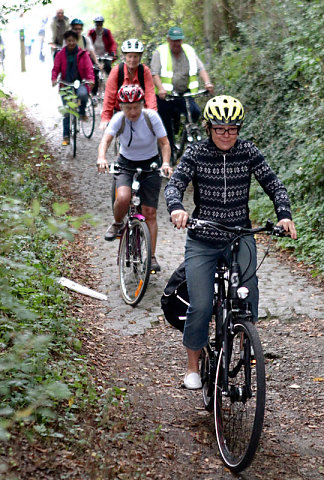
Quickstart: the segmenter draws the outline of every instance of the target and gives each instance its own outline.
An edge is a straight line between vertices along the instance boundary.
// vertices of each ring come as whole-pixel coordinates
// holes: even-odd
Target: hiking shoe
[[[157,261],[155,256],[152,256],[151,259],[151,270],[152,274],[154,271],[154,273],[162,271],[161,270],[161,268],[158,262]]]
[[[70,138],[68,137],[64,137],[62,142],[62,146],[68,146],[70,143]]]
[[[121,223],[113,222],[108,228],[106,232],[104,237],[106,241],[113,241],[116,237],[120,236],[124,227],[124,223],[122,221]]]

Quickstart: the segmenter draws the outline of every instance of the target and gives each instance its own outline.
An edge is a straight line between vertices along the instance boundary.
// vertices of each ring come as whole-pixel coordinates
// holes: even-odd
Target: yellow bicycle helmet
[[[244,109],[240,101],[233,97],[226,95],[222,95],[220,96],[216,96],[209,100],[206,105],[204,111],[204,119],[208,122],[212,124],[221,124],[241,126],[243,122],[244,118]]]

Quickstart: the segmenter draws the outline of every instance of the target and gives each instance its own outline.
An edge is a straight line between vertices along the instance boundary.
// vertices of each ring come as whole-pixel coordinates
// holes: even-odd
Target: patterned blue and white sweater
[[[273,202],[278,220],[285,218],[292,219],[287,191],[265,160],[262,154],[252,142],[239,139],[229,151],[220,151],[209,138],[187,148],[177,168],[165,189],[165,196],[169,213],[178,209],[185,210],[182,202],[184,192],[191,180],[194,188],[194,198],[195,208],[192,216],[196,218],[218,222],[228,226],[234,226],[251,227],[248,204],[251,179],[252,173]],[[188,233],[191,237],[219,244],[224,244],[228,242],[229,238],[228,234],[221,232],[212,232],[190,231]]]

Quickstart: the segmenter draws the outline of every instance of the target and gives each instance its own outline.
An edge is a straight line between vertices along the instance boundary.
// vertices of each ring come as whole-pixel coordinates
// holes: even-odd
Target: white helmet
[[[129,52],[136,53],[143,53],[144,49],[144,47],[142,43],[137,39],[129,39],[124,41],[121,47],[121,51],[124,53],[131,53]]]

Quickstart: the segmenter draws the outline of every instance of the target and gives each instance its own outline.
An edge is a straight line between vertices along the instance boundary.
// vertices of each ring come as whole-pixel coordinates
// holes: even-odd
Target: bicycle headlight
[[[135,180],[134,180],[132,184],[132,190],[138,191],[140,186],[140,185],[139,181]]]
[[[193,142],[193,137],[190,135],[188,135],[187,140],[188,138],[188,142]]]
[[[139,197],[134,195],[132,201],[132,202],[134,205],[135,206],[139,206],[140,204],[140,199]]]
[[[249,294],[249,291],[247,287],[240,287],[239,289],[238,287],[237,293],[238,297],[243,300],[246,299]]]

